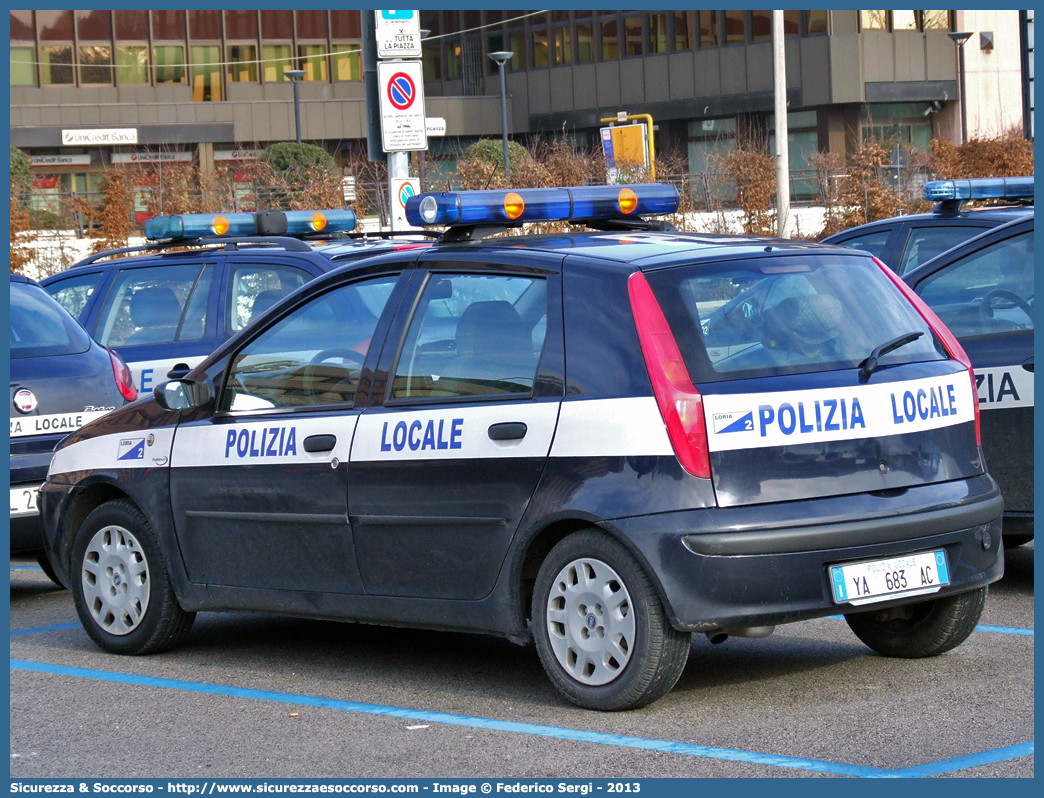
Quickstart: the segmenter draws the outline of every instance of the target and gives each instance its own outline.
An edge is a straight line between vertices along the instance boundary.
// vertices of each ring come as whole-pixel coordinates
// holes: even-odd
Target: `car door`
[[[214,349],[217,342],[217,293],[214,289],[219,283],[223,256],[208,252],[189,258],[179,258],[166,263],[118,270],[111,281],[93,327],[93,336],[103,345],[118,352],[128,364],[139,396],[150,394],[155,385],[165,380],[168,370],[178,363],[197,365]]]
[[[373,595],[475,600],[491,593],[512,538],[547,460],[563,393],[560,259],[550,268],[495,265],[478,260],[448,261],[425,257],[386,348],[374,380],[370,406],[360,419],[351,454],[349,505],[361,574],[367,592]]]
[[[918,275],[913,288],[958,338],[972,361],[980,399],[982,443],[988,469],[1002,487],[1006,513],[1033,513],[1033,422],[1034,388],[1033,380],[1034,308],[1033,225],[1023,223],[999,239],[991,239],[949,258],[924,276]]]
[[[214,413],[178,427],[171,456],[171,502],[176,531],[190,578],[196,582],[243,588],[352,593],[362,590],[347,513],[347,463],[360,407],[356,396],[364,366],[372,370],[377,351],[370,343],[383,338],[390,316],[402,295],[406,279],[400,270],[384,270],[331,286],[293,306],[247,338],[230,356]]]

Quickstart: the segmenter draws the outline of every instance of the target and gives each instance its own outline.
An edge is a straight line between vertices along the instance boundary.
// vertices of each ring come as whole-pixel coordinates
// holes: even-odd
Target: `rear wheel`
[[[981,616],[987,596],[987,588],[983,587],[977,590],[927,601],[871,612],[846,614],[845,618],[852,630],[861,641],[882,655],[901,658],[918,658],[934,656],[950,650],[962,643],[973,631]]]
[[[534,637],[543,667],[556,688],[571,702],[590,709],[615,710],[636,708],[655,701],[671,690],[680,677],[688,658],[691,634],[676,631],[670,624],[656,590],[636,559],[620,544],[602,532],[593,529],[572,534],[554,547],[542,564],[535,583],[532,610]]]
[[[101,648],[114,653],[138,655],[158,652],[177,646],[188,633],[195,616],[181,608],[174,593],[159,543],[146,518],[134,504],[127,500],[116,500],[96,508],[83,523],[74,541],[70,577],[77,613],[86,631]]]

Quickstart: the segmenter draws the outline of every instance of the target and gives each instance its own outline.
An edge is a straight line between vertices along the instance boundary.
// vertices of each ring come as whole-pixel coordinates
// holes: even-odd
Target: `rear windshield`
[[[857,368],[876,347],[913,331],[924,335],[879,359],[880,366],[946,358],[923,318],[872,261],[860,256],[802,255],[676,267],[647,273],[647,278],[668,320],[694,383]]]
[[[10,355],[12,359],[71,354],[85,352],[90,346],[90,338],[80,325],[60,306],[39,287],[25,283],[11,282],[10,287]]]

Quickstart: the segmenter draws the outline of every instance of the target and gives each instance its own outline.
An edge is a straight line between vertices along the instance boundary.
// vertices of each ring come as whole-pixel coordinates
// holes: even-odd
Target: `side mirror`
[[[166,410],[179,411],[194,409],[205,407],[214,397],[214,387],[210,381],[193,381],[177,379],[156,385],[153,392],[157,403]]]

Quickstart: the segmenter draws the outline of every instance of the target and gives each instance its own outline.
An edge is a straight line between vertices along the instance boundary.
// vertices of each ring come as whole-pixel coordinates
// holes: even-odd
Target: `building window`
[[[893,10],[892,15],[893,22],[892,27],[893,31],[906,30],[915,31],[918,29],[917,18],[917,12],[910,10]]]
[[[860,10],[860,28],[864,31],[887,31],[887,11],[883,10],[868,11],[866,10]]]
[[[117,81],[119,85],[147,85],[149,81],[149,72],[148,49],[147,45],[118,45],[116,49],[116,65]]]
[[[252,44],[236,44],[227,46],[227,81],[232,82],[257,82],[257,46]]]
[[[719,42],[718,25],[718,12],[713,10],[699,10],[700,38],[700,47],[717,47]]]
[[[155,68],[155,83],[162,84],[185,83],[185,70],[184,49],[183,45],[158,45],[153,48]]]
[[[625,53],[627,57],[640,56],[643,54],[642,20],[640,16],[624,17],[625,45]]]
[[[554,28],[554,47],[555,65],[568,65],[573,63],[573,57],[571,28],[567,26]]]
[[[327,50],[326,45],[308,44],[298,46],[298,55],[300,66],[305,72],[304,81],[328,81]]]
[[[682,51],[690,50],[692,46],[691,32],[693,11],[675,11],[673,16],[674,18],[674,50],[679,52]]]
[[[462,44],[459,38],[446,43],[446,78],[450,80],[462,79],[463,64],[462,66]]]
[[[11,65],[10,86],[36,86],[36,76],[34,52],[34,48],[11,47],[10,51]]]
[[[619,40],[617,20],[614,18],[609,19],[603,19],[601,23],[601,56],[603,61],[607,60],[611,60],[619,58]]]
[[[148,41],[148,15],[147,11],[123,10],[116,10],[114,15],[116,39],[124,41]]]
[[[221,12],[217,10],[189,10],[188,14],[190,37],[195,40],[220,40],[222,36],[221,25]]]
[[[327,39],[327,22],[326,11],[322,10],[304,11],[298,10],[294,12],[297,27],[296,32],[298,39]]]
[[[441,80],[442,72],[442,50],[440,42],[422,46],[422,56],[424,80],[429,81]],[[335,74],[339,71],[335,69]],[[337,79],[342,80],[339,76]]]
[[[751,19],[752,37],[754,41],[772,40],[772,11],[768,10],[755,10],[751,12]]]
[[[745,43],[747,38],[746,33],[746,12],[739,10],[725,10],[725,43],[728,45]]]
[[[10,13],[10,38],[13,41],[28,42],[35,42],[32,11],[18,11],[12,10]]]
[[[503,33],[498,31],[487,36],[486,43],[486,54],[505,50]],[[486,57],[486,74],[493,75],[498,73],[498,66],[494,60]]]
[[[576,24],[577,52],[577,62],[581,64],[590,63],[594,61],[594,52],[593,29],[590,23]]]
[[[542,27],[538,29],[531,29],[532,59],[532,64],[534,68],[544,68],[549,66],[548,40],[548,36],[546,28]]]
[[[261,10],[261,24],[262,38],[276,40],[289,40],[292,36],[292,18],[290,10]]]
[[[109,11],[93,10],[89,11],[76,11],[77,33],[80,41],[107,41],[111,39],[111,19]]]
[[[924,30],[949,30],[951,26],[950,23],[950,12],[947,10],[938,10],[934,11],[922,11]]]
[[[268,83],[282,82],[289,81],[284,72],[293,69],[291,45],[287,44],[280,45],[262,45],[262,61],[264,81]]]
[[[174,40],[185,39],[185,11],[152,11],[152,31],[154,40]]]
[[[73,69],[73,52],[71,44],[62,46],[46,46],[40,48],[41,84],[46,85],[70,85],[74,84]]]
[[[257,12],[250,10],[232,10],[225,12],[225,36],[227,40],[244,40],[257,39]]]
[[[796,10],[784,10],[783,14],[784,18],[784,36],[798,36],[800,32],[799,25],[799,18],[800,12]]]
[[[355,81],[362,80],[361,59],[361,46],[359,43],[333,45],[333,73],[335,81]],[[428,63],[428,50],[425,48],[425,79],[438,79],[428,77],[427,71]]]
[[[827,34],[827,13],[824,9],[817,11],[805,11],[805,31],[807,35]]]
[[[650,53],[667,53],[667,17],[666,13],[653,13],[648,16],[649,36],[649,49]]]
[[[72,42],[73,36],[72,11],[44,11],[36,11],[37,24],[40,41],[49,41]]]
[[[508,32],[509,45],[508,49],[514,54],[508,63],[508,69],[511,71],[522,71],[525,67],[525,37],[521,30]]]
[[[735,149],[736,129],[736,122],[735,118],[701,120],[690,122],[688,126],[688,144],[689,172],[694,174],[714,172],[720,161]]]
[[[198,102],[203,101],[220,101],[222,97],[221,63],[221,45],[206,45],[204,46],[192,46],[191,51],[191,69],[193,100]]]

